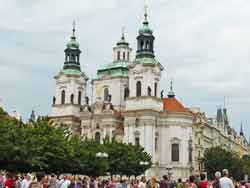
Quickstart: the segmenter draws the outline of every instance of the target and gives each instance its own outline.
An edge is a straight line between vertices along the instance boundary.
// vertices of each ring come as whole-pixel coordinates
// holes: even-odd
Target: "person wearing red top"
[[[12,188],[13,186],[13,182],[12,178],[10,174],[6,174],[5,187],[6,188]]]
[[[201,174],[200,177],[201,180],[199,184],[199,188],[207,188],[208,186],[208,182],[205,180],[206,178],[205,174]]]

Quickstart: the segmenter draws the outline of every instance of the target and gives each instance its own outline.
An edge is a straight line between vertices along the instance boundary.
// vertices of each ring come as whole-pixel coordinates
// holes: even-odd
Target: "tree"
[[[228,169],[231,174],[234,178],[239,179],[243,178],[243,165],[242,161],[239,156],[235,153],[231,151],[226,150],[220,147],[213,147],[211,148],[210,148],[205,151],[203,160],[204,166],[209,178],[212,178],[215,172],[217,171],[221,171],[224,169]]]
[[[50,173],[64,173],[83,174],[91,176],[96,176],[103,175],[108,171],[112,174],[129,175],[138,175],[142,173],[151,166],[151,157],[146,153],[142,147],[129,144],[121,143],[115,141],[109,142],[107,138],[104,144],[99,144],[92,140],[82,140],[80,136],[76,135],[70,133],[69,128],[65,125],[52,125],[47,117],[40,118],[36,121],[26,124],[13,118],[9,117],[7,113],[0,109],[0,163],[0,169],[12,172],[29,172],[44,171]],[[109,158],[99,158],[95,155],[99,152],[104,152],[108,154]],[[148,162],[148,165],[140,165],[140,161]]]
[[[250,176],[250,155],[244,155],[242,158],[243,167],[243,171],[246,176],[247,174],[249,178]]]
[[[143,174],[147,169],[151,167],[152,164],[150,155],[144,151],[144,148],[140,146],[136,146],[131,144],[127,144],[118,142],[113,139],[110,143],[109,141],[104,142],[105,151],[108,153],[109,157],[108,156],[109,166],[109,172],[113,175],[125,175],[129,176],[133,175],[137,176]],[[141,165],[140,163],[142,162],[146,162],[149,164],[145,165]]]

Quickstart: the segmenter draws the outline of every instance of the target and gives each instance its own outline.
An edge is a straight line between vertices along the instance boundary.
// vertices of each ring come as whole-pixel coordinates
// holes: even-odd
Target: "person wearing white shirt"
[[[235,187],[231,179],[229,178],[227,177],[229,177],[229,173],[227,169],[225,169],[221,172],[223,173],[223,177],[222,178],[221,177],[219,181],[220,185],[220,188],[235,188]]]
[[[138,188],[146,188],[146,178],[143,176],[141,179],[141,180],[138,185]]]
[[[31,177],[28,173],[23,180],[21,182],[21,188],[28,188],[31,182]]]
[[[63,179],[59,181],[58,186],[58,188],[68,188],[71,182],[68,178],[67,176],[63,176],[65,177]]]

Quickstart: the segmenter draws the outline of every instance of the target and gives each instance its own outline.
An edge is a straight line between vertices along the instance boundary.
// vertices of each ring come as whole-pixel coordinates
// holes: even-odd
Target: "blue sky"
[[[49,114],[51,102],[55,91],[55,83],[52,77],[57,74],[62,67],[64,59],[64,49],[71,33],[73,19],[76,20],[76,34],[82,50],[81,61],[82,69],[89,77],[94,78],[97,67],[112,61],[112,48],[120,38],[121,28],[125,27],[126,37],[135,52],[137,32],[143,17],[144,0],[107,0],[103,1],[97,0],[77,0],[73,1],[61,0],[27,0],[23,1],[17,0],[0,0],[0,34],[1,38],[0,47],[0,97],[9,112],[15,109],[19,111],[24,118],[28,117],[33,107],[37,114]],[[249,114],[250,98],[250,24],[249,20],[250,14],[250,0],[148,0],[150,26],[154,31],[155,39],[155,50],[157,58],[165,68],[162,78],[162,88],[167,92],[170,79],[174,79],[174,89],[178,98],[188,107],[200,107],[208,116],[213,117],[216,113],[217,106],[223,106],[224,97],[226,97],[226,107],[228,108],[230,121],[233,127],[238,130],[242,120],[246,134],[250,137],[250,118]]]

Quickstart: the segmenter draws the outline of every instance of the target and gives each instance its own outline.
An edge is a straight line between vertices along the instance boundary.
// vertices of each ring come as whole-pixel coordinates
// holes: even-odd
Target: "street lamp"
[[[101,158],[108,158],[109,156],[107,153],[103,152],[98,152],[97,154],[96,152],[96,157]]]
[[[139,164],[144,167],[150,164],[149,163],[148,161],[140,161],[140,163]],[[145,175],[145,170],[144,172],[144,177]]]
[[[145,161],[140,161],[140,165],[145,166],[149,165],[149,162]]]
[[[99,174],[101,175],[106,171],[104,170],[108,168],[106,166],[105,163],[106,165],[106,160],[104,159],[108,158],[109,155],[107,153],[103,152],[100,152],[96,153],[96,158],[102,159],[104,160],[100,160],[99,166],[100,164],[99,169]]]

